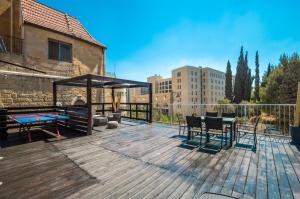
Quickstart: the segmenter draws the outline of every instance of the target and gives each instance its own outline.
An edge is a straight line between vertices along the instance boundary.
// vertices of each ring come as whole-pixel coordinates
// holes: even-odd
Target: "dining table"
[[[233,142],[236,138],[236,125],[237,121],[236,118],[222,117],[223,119],[223,125],[229,125],[230,127],[230,136],[229,147],[232,147],[233,146]],[[188,133],[187,140],[189,141],[191,138],[191,133],[189,130]],[[205,116],[198,116],[201,117],[201,122],[205,122]]]

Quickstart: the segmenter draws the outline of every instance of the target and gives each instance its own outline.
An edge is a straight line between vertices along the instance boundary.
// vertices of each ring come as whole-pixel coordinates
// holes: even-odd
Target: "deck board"
[[[165,126],[153,125],[126,126],[119,129],[103,131],[95,131],[93,135],[77,137],[71,139],[59,140],[53,139],[49,142],[40,141],[12,146],[1,149],[0,154],[4,159],[0,160],[0,181],[4,182],[0,187],[0,198],[114,198],[198,198],[206,191],[226,194],[243,198],[300,198],[300,153],[297,147],[290,145],[289,141],[283,138],[278,138],[259,136],[256,152],[242,147],[234,147],[214,154],[201,151],[196,148],[185,148],[182,144],[183,139],[175,136],[179,129]],[[241,143],[245,145],[250,144],[252,140],[242,136]]]

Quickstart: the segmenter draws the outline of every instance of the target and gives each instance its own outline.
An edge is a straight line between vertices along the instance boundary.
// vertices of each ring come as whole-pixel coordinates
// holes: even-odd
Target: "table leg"
[[[31,131],[30,130],[31,126],[30,125],[26,125],[28,126],[24,127],[25,130],[27,133],[28,138],[29,142],[32,142]],[[26,128],[27,129],[25,129],[25,128]]]
[[[57,124],[56,120],[54,123],[57,135],[57,137],[60,137],[60,134]]]

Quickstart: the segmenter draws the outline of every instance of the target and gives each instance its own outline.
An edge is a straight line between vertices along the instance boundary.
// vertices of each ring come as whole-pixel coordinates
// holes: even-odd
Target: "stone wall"
[[[24,64],[30,66],[34,66],[35,69],[41,70],[47,72],[47,74],[65,76],[75,76],[82,75],[90,73],[90,74],[105,75],[105,62],[104,58],[105,54],[105,50],[101,47],[61,34],[41,28],[32,25],[24,24],[24,41],[23,45],[24,55]],[[48,59],[48,39],[53,39],[67,43],[72,44],[72,56],[73,58],[72,63],[64,62],[53,60]]]
[[[54,80],[58,80],[58,77],[50,76],[32,75],[14,72],[15,73],[6,73],[0,72],[0,104],[5,107],[32,106],[39,106],[52,105],[53,99],[52,89],[52,84]],[[58,86],[58,102],[60,102],[64,105],[71,105],[73,99],[81,95],[83,100],[86,101],[86,94],[85,89],[77,88],[64,87]],[[92,99],[95,100],[96,96],[96,92],[94,90]]]

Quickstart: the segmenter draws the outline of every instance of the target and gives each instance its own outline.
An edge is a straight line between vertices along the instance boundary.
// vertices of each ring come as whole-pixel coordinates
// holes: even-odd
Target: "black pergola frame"
[[[92,121],[93,117],[92,112],[92,88],[98,88],[111,89],[112,93],[112,99],[114,100],[115,93],[114,89],[135,88],[149,88],[149,118],[148,122],[151,123],[152,121],[152,84],[147,82],[143,82],[130,80],[121,79],[89,74],[84,75],[61,80],[53,81],[53,106],[56,106],[57,102],[57,86],[64,86],[77,87],[86,88],[86,96],[87,102],[86,104],[88,112],[87,120],[88,118],[87,129],[87,133],[88,135],[92,134]]]

